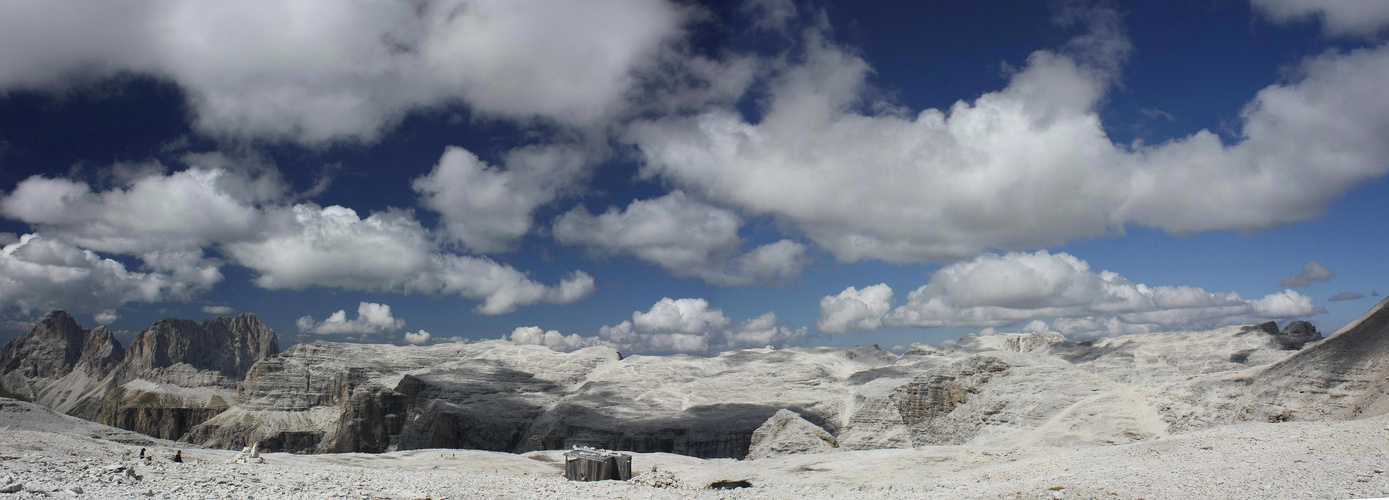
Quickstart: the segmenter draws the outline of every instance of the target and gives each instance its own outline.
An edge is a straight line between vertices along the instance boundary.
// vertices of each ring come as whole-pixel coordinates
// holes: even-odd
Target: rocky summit
[[[237,383],[256,362],[279,352],[277,336],[252,313],[231,318],[219,317],[199,323],[174,319],[160,321],[138,334],[127,349],[105,326],[86,331],[65,311],[53,311],[26,334],[0,348],[0,383],[4,391],[71,415],[168,439],[183,437],[192,426],[221,412],[234,400]]]
[[[1389,311],[1382,302],[1359,320],[1325,339],[1307,322],[1235,326],[1206,331],[1151,333],[1075,341],[1054,332],[973,336],[935,346],[914,345],[899,356],[873,346],[746,349],[712,356],[624,356],[610,348],[592,347],[569,353],[499,341],[408,346],[318,342],[298,345],[277,354],[275,336],[251,315],[206,321],[163,320],[140,333],[126,350],[102,327],[85,333],[65,314],[55,311],[31,332],[4,347],[4,388],[58,410],[156,436],[231,450],[253,445],[266,452],[384,452],[430,448],[462,448],[521,453],[582,445],[643,453],[662,452],[693,456],[768,459],[793,454],[956,445],[1004,448],[1023,446],[1082,447],[1138,443],[1237,423],[1358,419],[1389,413]]]

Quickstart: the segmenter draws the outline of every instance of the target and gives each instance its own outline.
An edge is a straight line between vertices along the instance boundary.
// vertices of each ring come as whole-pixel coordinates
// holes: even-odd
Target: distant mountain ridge
[[[57,309],[38,322],[32,330],[0,347],[0,385],[7,391],[67,414],[175,440],[193,426],[221,411],[234,397],[236,385],[256,362],[279,352],[278,337],[253,314],[213,318],[200,323],[177,319],[162,320],[138,333],[127,348],[104,325],[85,331],[70,314]],[[221,408],[209,404],[212,397],[188,399],[190,394],[200,392],[223,396]],[[168,425],[166,416],[180,420],[181,425]]]
[[[1005,447],[1031,445],[1092,446],[1129,443],[1244,421],[1270,422],[1360,418],[1389,412],[1389,309],[1387,300],[1326,340],[1307,322],[1234,326],[1199,332],[1166,332],[1072,341],[1055,332],[973,336],[935,346],[915,345],[899,356],[873,346],[745,349],[712,356],[623,356],[608,347],[593,347],[569,353],[503,341],[407,346],[313,342],[278,352],[278,339],[253,314],[204,321],[163,320],[140,332],[126,349],[103,326],[84,332],[65,312],[53,312],[30,332],[0,349],[0,381],[7,391],[27,395],[59,411],[161,437],[226,448],[258,444],[265,451],[326,452],[376,452],[421,448],[466,448],[519,452],[583,445],[642,452],[667,452],[706,457],[747,457],[756,434],[760,450],[893,448],[964,444]]]

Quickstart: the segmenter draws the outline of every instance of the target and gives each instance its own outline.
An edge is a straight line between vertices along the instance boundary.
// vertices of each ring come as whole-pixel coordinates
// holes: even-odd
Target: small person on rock
[[[172,460],[173,462],[178,463],[182,463],[183,461],[181,454],[181,450],[178,450],[174,456]]]

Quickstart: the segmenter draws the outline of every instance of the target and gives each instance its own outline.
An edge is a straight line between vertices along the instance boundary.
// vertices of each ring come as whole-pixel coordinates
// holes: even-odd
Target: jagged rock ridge
[[[235,396],[236,385],[255,362],[278,352],[278,338],[253,314],[243,314],[233,318],[219,317],[199,323],[178,319],[161,320],[138,334],[127,349],[104,325],[87,332],[65,311],[53,311],[26,334],[7,343],[0,351],[0,384],[7,391],[68,414],[164,438],[177,440],[195,425],[229,407]]]

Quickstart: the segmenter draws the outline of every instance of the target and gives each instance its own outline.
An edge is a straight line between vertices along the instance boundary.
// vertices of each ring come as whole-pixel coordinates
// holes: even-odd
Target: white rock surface
[[[740,350],[713,356],[620,356],[609,348],[589,348],[569,354],[499,341],[421,346],[318,343],[298,345],[253,367],[230,409],[191,431],[188,440],[210,446],[236,449],[257,442],[267,451],[372,452],[425,448],[465,448],[523,452],[583,445],[637,452],[668,452],[708,458],[746,456],[755,431],[779,410],[788,409],[831,435],[840,450],[866,450],[934,445],[1023,446],[1086,446],[1136,443],[1242,421],[1333,419],[1377,415],[1389,409],[1389,360],[1389,337],[1389,311],[1377,307],[1357,330],[1311,344],[1302,351],[1281,350],[1273,339],[1276,329],[1233,326],[1209,331],[1154,333],[1072,342],[1053,332],[972,336],[935,347],[915,346],[899,357],[874,346]],[[1353,369],[1333,368],[1349,348],[1362,355]]]
[[[804,453],[828,453],[837,448],[837,440],[825,430],[802,418],[794,412],[783,409],[778,411],[753,433],[747,459],[754,459]]]
[[[836,498],[853,499],[936,498],[1043,499],[1066,498],[1373,498],[1389,493],[1384,463],[1389,463],[1389,417],[1323,422],[1241,423],[1124,445],[1065,447],[1029,445],[999,447],[964,445],[792,455],[748,461],[725,459],[708,460],[662,453],[634,454],[634,470],[658,470],[642,482],[567,482],[562,475],[562,451],[533,452],[521,455],[483,451],[430,449],[376,454],[263,454],[264,464],[228,463],[237,452],[189,447],[185,444],[161,441],[146,446],[156,458],[147,463],[136,460],[141,447],[65,430],[65,418],[36,407],[14,425],[0,432],[0,477],[15,477],[22,487],[2,498],[73,497],[63,490],[82,491],[76,498],[113,499],[369,498],[396,499],[548,498],[765,499]],[[733,490],[703,489],[715,481],[748,481],[753,487]],[[24,402],[0,406],[0,415],[11,413]],[[168,458],[181,449],[184,463],[173,463]]]

